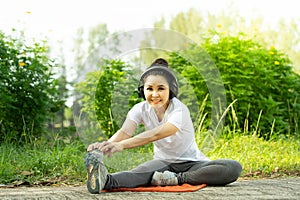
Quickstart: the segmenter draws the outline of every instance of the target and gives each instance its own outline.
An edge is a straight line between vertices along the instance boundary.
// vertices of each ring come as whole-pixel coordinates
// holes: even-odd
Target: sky
[[[235,6],[240,12],[240,14],[248,18],[259,15],[264,16],[266,20],[275,22],[279,17],[291,18],[293,17],[300,18],[300,13],[297,4],[298,1],[292,0],[274,0],[270,2],[269,0],[185,0],[150,0],[148,1],[142,0],[52,0],[0,0],[1,4],[0,11],[0,31],[8,32],[13,28],[25,28],[28,33],[35,38],[44,35],[54,38],[62,39],[70,36],[78,27],[87,27],[102,23],[107,23],[109,31],[123,30],[127,30],[152,27],[154,21],[160,19],[162,16],[167,17],[171,17],[180,12],[186,11],[190,8],[193,7],[199,10],[217,13],[227,8],[230,2],[234,2]]]

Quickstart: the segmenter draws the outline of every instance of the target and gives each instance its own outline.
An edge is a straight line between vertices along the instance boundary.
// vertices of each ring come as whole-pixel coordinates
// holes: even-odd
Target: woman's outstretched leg
[[[140,186],[150,185],[153,173],[156,171],[164,171],[169,169],[169,165],[170,163],[158,160],[153,160],[146,162],[133,169],[129,171],[127,171],[119,172],[108,175],[107,181],[104,188],[105,189],[109,190],[110,189],[124,187],[128,188],[132,188]]]

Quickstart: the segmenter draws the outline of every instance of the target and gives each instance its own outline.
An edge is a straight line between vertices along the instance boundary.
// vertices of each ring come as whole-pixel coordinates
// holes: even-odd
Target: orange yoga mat
[[[121,188],[109,190],[102,190],[102,192],[193,192],[203,188],[206,187],[206,184],[199,185],[181,184],[183,185],[169,186],[151,186],[132,188]]]

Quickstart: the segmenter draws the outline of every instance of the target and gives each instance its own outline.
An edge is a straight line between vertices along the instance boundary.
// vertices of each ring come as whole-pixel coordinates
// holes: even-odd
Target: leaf
[[[26,176],[30,176],[34,174],[33,170],[32,172],[28,171],[23,171],[21,174],[21,175]]]

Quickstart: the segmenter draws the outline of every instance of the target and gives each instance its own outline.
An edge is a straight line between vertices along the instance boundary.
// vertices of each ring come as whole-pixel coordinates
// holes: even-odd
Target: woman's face
[[[169,85],[165,77],[164,77],[160,75],[150,75],[145,79],[144,86],[144,94],[147,102],[153,107],[157,109],[158,108],[162,108],[166,109],[168,107],[170,91],[169,90]]]

